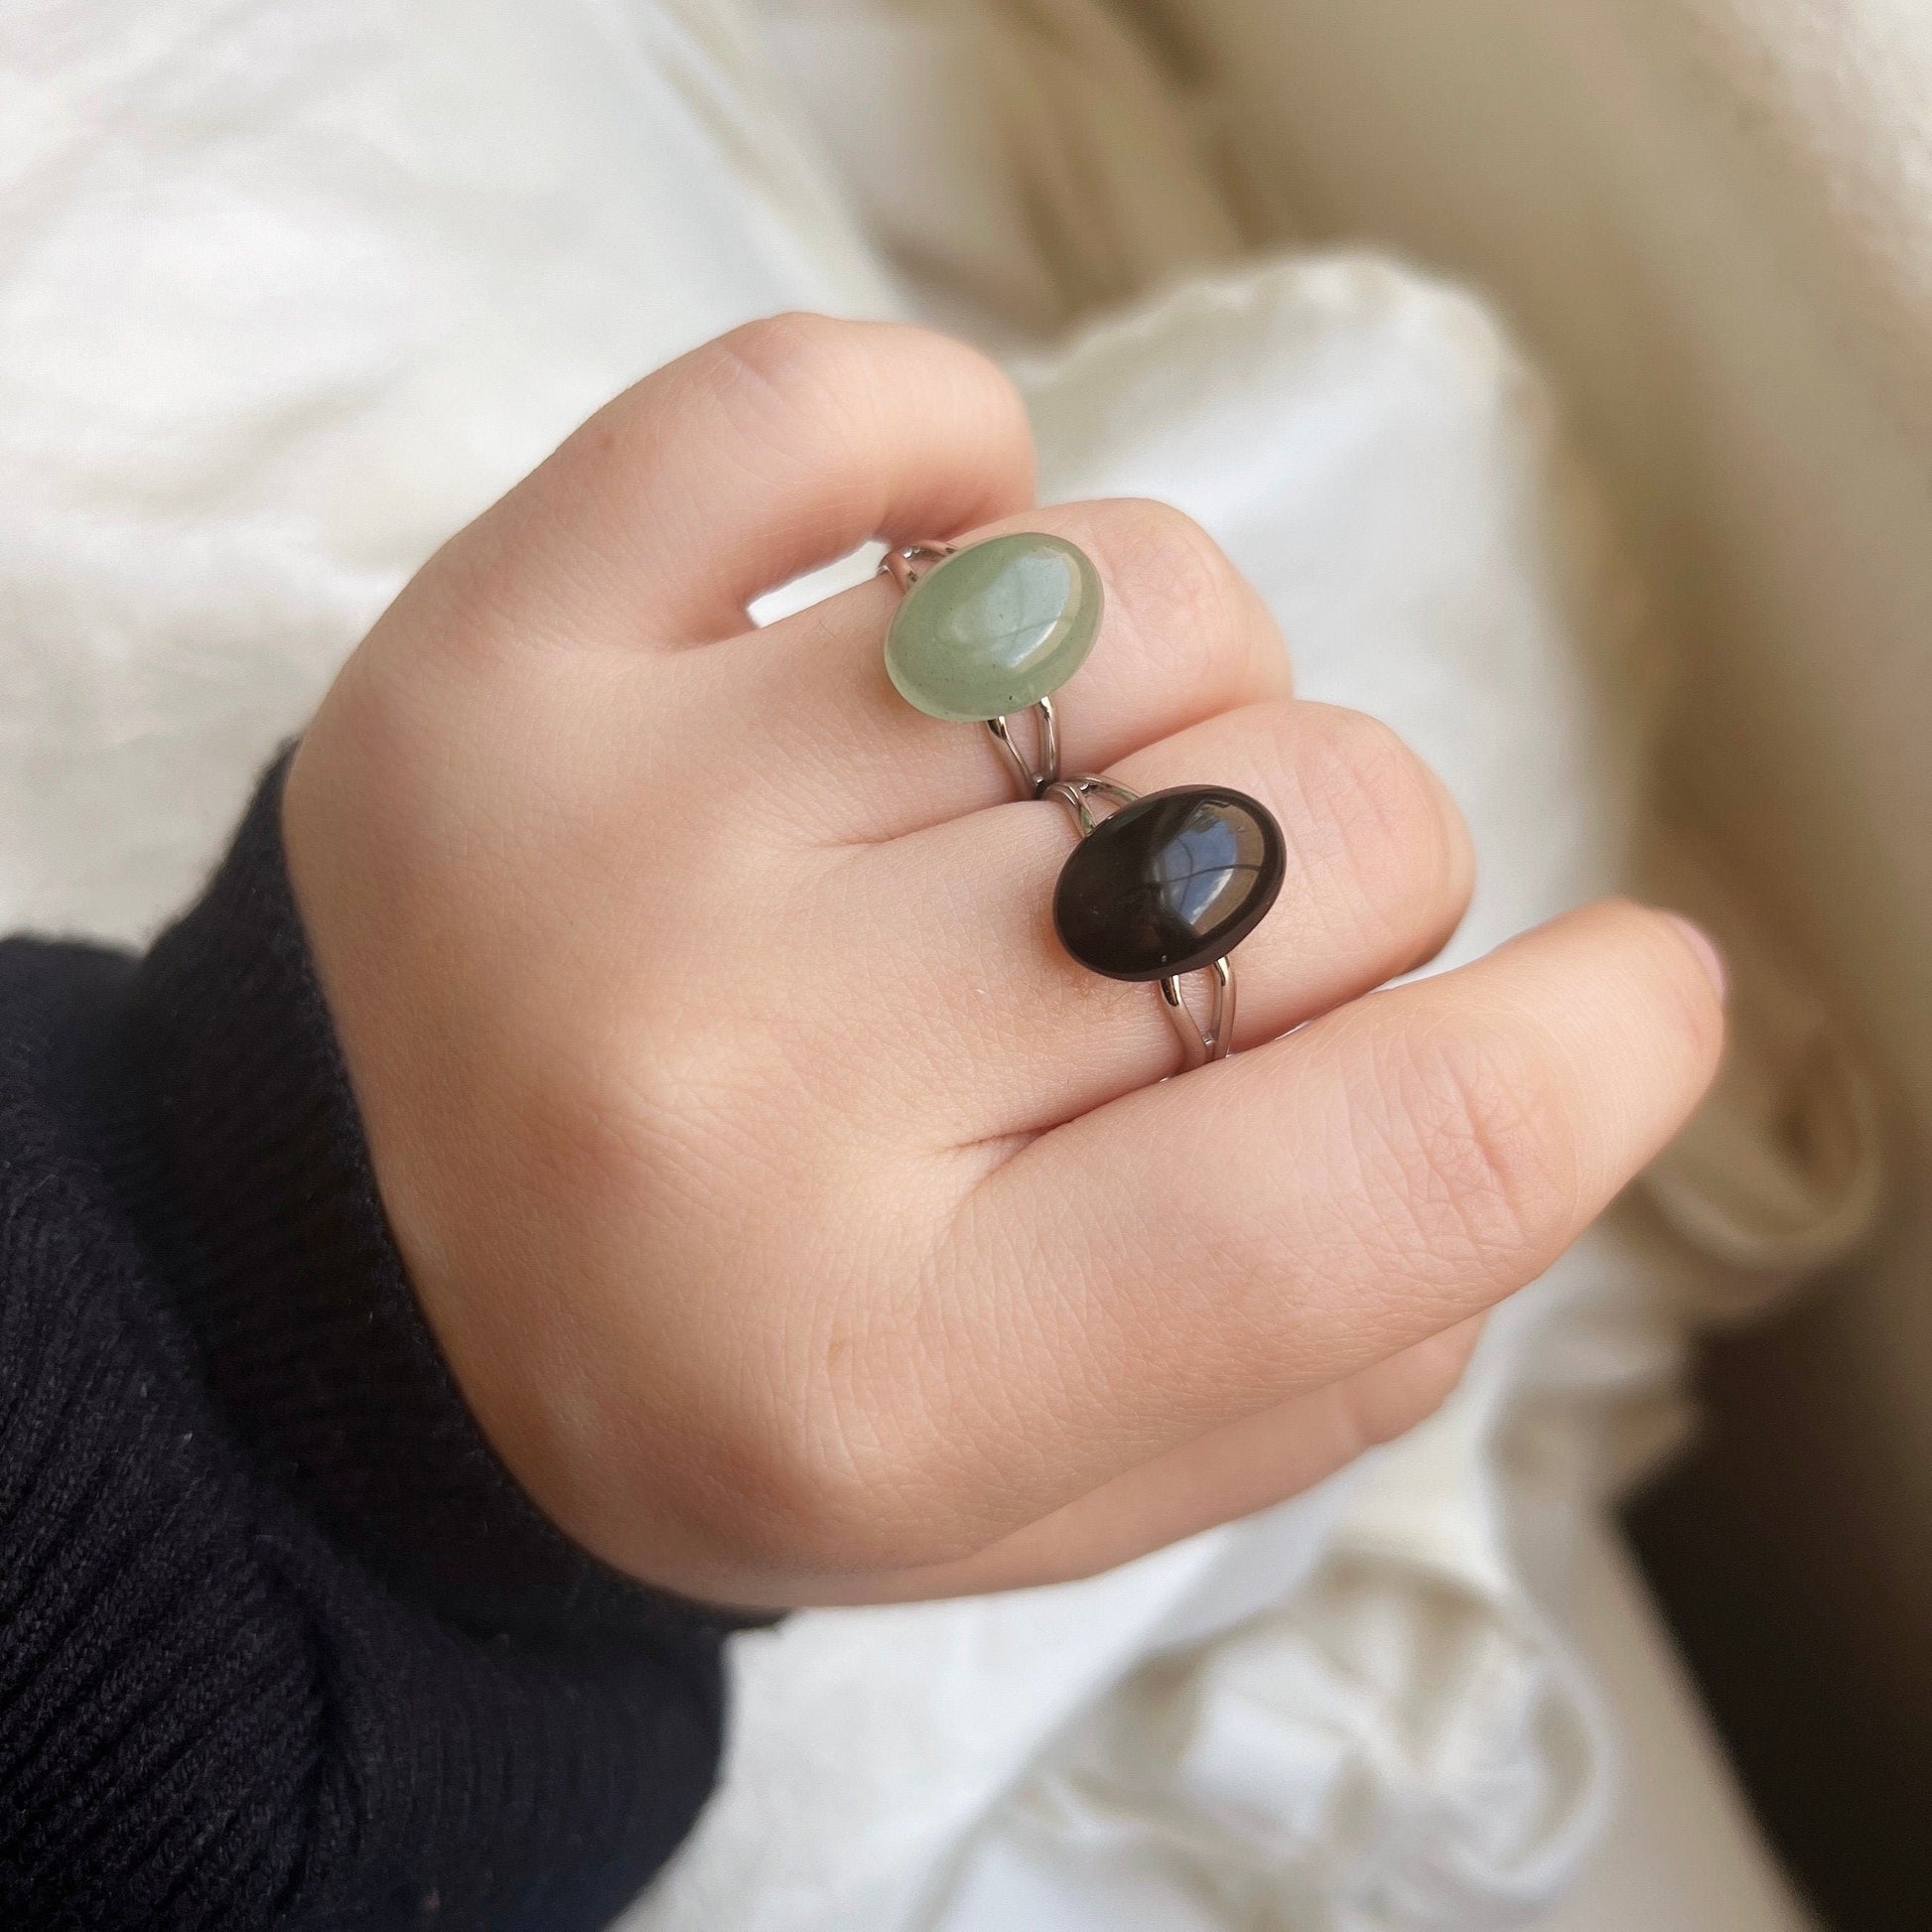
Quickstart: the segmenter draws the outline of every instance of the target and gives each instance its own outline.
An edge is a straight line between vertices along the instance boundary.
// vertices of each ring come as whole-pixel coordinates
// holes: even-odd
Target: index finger
[[[498,629],[529,638],[619,636],[627,623],[637,639],[682,644],[717,640],[747,629],[749,601],[873,539],[937,538],[1023,508],[1034,499],[1034,446],[1024,404],[1012,381],[980,351],[926,329],[793,314],[749,323],[663,366],[607,404],[432,564],[424,580],[472,582]]]

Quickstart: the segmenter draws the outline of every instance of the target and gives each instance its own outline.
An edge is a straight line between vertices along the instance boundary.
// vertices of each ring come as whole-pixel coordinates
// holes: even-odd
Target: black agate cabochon
[[[1265,806],[1241,792],[1218,787],[1179,787],[1144,795],[1101,821],[1070,855],[1059,877],[1053,904],[1055,926],[1069,954],[1092,971],[1123,981],[1152,981],[1206,966],[1238,945],[1264,917],[1281,891],[1286,853],[1279,825]]]

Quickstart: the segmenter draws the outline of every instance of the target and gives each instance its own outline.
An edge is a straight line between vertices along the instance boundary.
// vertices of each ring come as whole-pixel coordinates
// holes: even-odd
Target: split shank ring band
[[[881,567],[904,594],[885,641],[886,668],[898,693],[923,713],[948,721],[985,723],[1024,799],[1052,798],[1069,810],[1081,839],[1056,883],[1052,912],[1060,941],[1075,961],[1108,978],[1159,983],[1161,1003],[1180,1040],[1184,1071],[1228,1054],[1233,1032],[1236,981],[1228,954],[1267,915],[1285,876],[1285,846],[1279,825],[1265,805],[1223,786],[1177,787],[1144,795],[1094,774],[1061,778],[1053,693],[1084,663],[1099,629],[1102,600],[1099,576],[1085,554],[1060,537],[1018,532],[959,549],[936,543],[907,544],[890,551]],[[1207,1017],[1197,1020],[1183,997],[1182,978],[1198,970],[1208,977]],[[1013,728],[1028,711],[1034,718],[1034,757],[1022,753]],[[1093,811],[1096,799],[1114,807],[1104,818]]]

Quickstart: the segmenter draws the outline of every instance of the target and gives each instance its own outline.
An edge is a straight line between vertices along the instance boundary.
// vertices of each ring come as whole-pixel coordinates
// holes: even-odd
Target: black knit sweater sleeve
[[[713,1778],[720,1730],[720,1623],[631,1587],[575,1549],[522,1496],[474,1427],[421,1320],[384,1223],[330,1023],[313,977],[281,861],[278,772],[271,774],[206,898],[140,961],[81,945],[0,942],[0,1924],[8,1928],[475,1928],[551,1932],[602,1925],[640,1887],[688,1828]]]

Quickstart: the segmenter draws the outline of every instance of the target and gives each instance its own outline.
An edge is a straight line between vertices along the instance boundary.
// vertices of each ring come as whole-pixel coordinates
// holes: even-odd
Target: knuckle
[[[849,1374],[822,1384],[811,1398],[799,1400],[793,1363],[791,1395],[731,1430],[729,1450],[713,1461],[726,1472],[718,1490],[719,1518],[711,1527],[744,1560],[824,1575],[870,1575],[965,1556],[983,1540],[972,1533],[954,1504],[953,1456],[928,1416],[891,1392],[867,1394]]]
[[[857,347],[855,325],[804,312],[787,312],[742,324],[718,339],[713,345],[712,372],[726,381],[748,382],[781,396],[850,365]]]
[[[1306,732],[1295,753],[1294,773],[1305,789],[1310,807],[1332,821],[1366,847],[1405,853],[1442,844],[1441,812],[1431,781],[1420,759],[1393,728],[1368,714],[1338,707],[1311,706],[1305,711]]]
[[[630,387],[595,414],[563,447],[571,470],[581,469],[583,487],[625,491],[689,461],[693,438],[781,460],[803,461],[829,440],[841,448],[852,403],[868,393],[864,326],[798,311],[742,324]]]
[[[743,324],[618,395],[569,438],[559,453],[565,473],[587,490],[624,489],[668,465],[688,460],[688,442],[678,431],[703,426],[774,452],[800,439],[802,429],[837,425],[839,399],[863,379],[858,325],[800,312],[788,312]]]
[[[863,391],[862,351],[856,325],[795,311],[747,323],[718,339],[700,357],[697,377],[727,421],[755,442],[776,446],[796,439],[801,424],[834,426],[842,404]]]
[[[739,1441],[725,1500],[730,1520],[730,1539],[739,1554],[759,1564],[823,1573],[866,1574],[895,1567],[897,1560],[897,1512],[886,1506],[878,1475],[866,1457],[835,1451],[798,1429],[774,1429],[758,1441]]]
[[[706,352],[714,378],[755,398],[791,408],[811,407],[821,414],[858,411],[879,398],[886,373],[896,367],[923,385],[953,385],[1007,413],[1025,418],[1019,390],[999,365],[977,348],[935,332],[908,325],[851,321],[795,310],[746,323],[718,339]]]
[[[1209,673],[1215,691],[1231,686],[1249,663],[1252,592],[1213,536],[1191,516],[1169,504],[1151,499],[1125,499],[1115,504],[1108,558],[1116,585],[1138,627],[1165,650],[1185,649],[1194,656],[1193,670]]]
[[[693,354],[690,378],[733,438],[762,456],[806,470],[824,485],[873,490],[881,451],[917,411],[939,408],[992,449],[1029,434],[1024,402],[1010,378],[983,352],[944,336],[908,325],[842,320],[806,312],[788,312],[743,324]]]
[[[1170,607],[1175,617],[1195,620],[1204,627],[1222,624],[1232,611],[1245,604],[1246,592],[1241,578],[1219,544],[1196,519],[1170,505],[1150,502],[1143,511],[1149,522],[1150,552],[1167,582]]]
[[[1302,808],[1292,816],[1308,843],[1302,855],[1313,870],[1330,868],[1345,876],[1349,890],[1337,900],[1338,909],[1380,943],[1411,934],[1421,907],[1431,911],[1460,897],[1465,867],[1461,842],[1429,769],[1394,729],[1365,713],[1330,706],[1305,705],[1284,712],[1277,726],[1275,752],[1284,794],[1298,799]]]
[[[1568,1231],[1581,1192],[1576,1132],[1534,1038],[1519,1027],[1460,1014],[1456,1022],[1419,1031],[1392,1050],[1369,1156],[1384,1171],[1373,1178],[1397,1223],[1394,1232],[1413,1278],[1464,1285],[1472,1272],[1485,1282],[1521,1285],[1551,1259]]]

